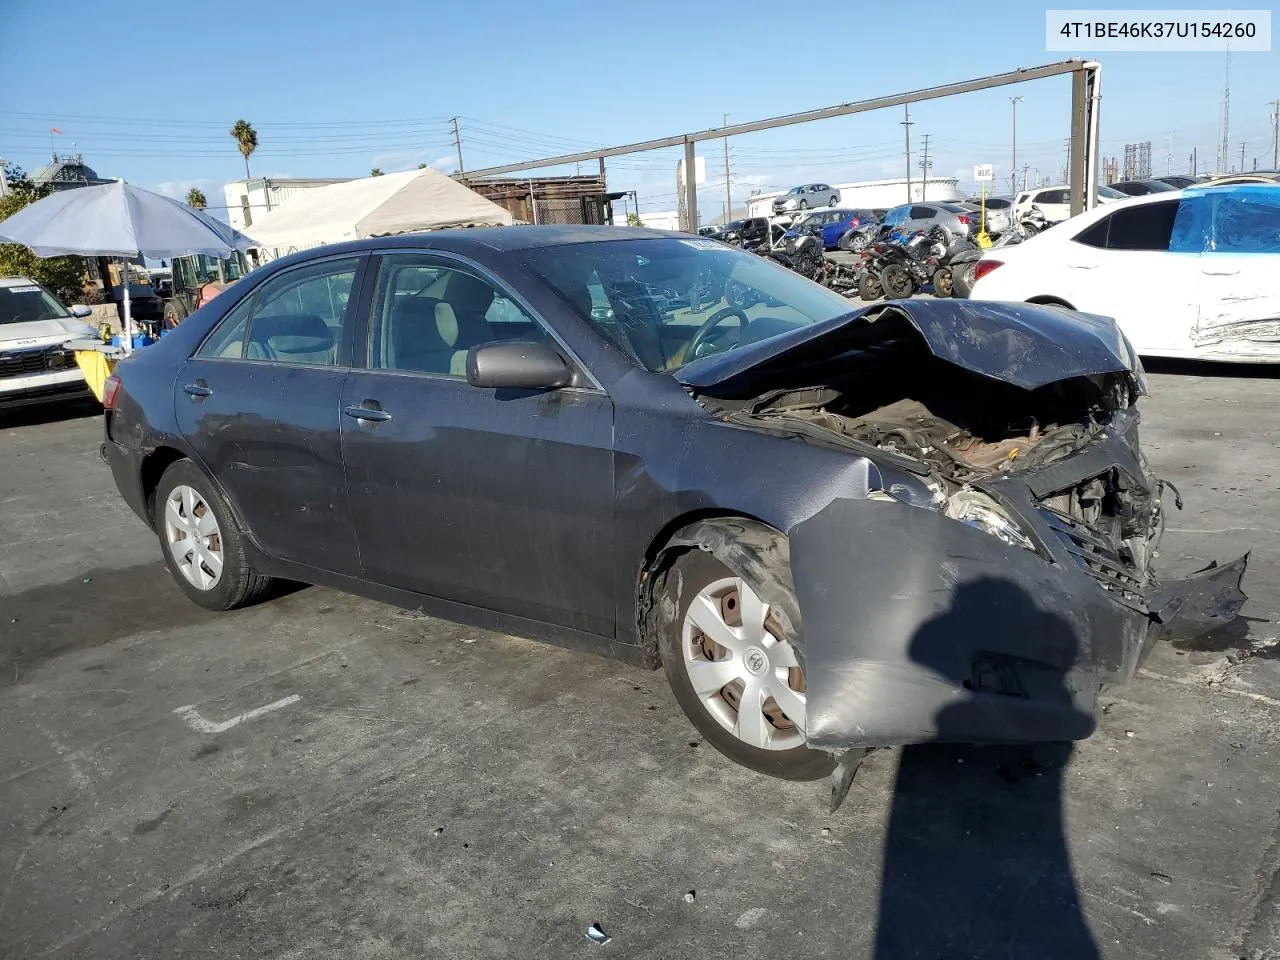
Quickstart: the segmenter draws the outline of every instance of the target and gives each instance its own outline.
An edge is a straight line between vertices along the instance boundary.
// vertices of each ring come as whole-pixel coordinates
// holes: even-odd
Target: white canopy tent
[[[272,210],[254,218],[251,229],[258,246],[269,255],[277,256],[309,247],[363,238],[458,227],[509,225],[514,222],[510,212],[436,170],[425,168],[339,183],[299,193]]]

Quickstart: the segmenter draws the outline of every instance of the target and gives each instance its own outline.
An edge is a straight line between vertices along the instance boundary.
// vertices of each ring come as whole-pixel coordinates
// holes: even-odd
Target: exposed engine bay
[[[745,399],[700,397],[700,402],[732,421],[852,447],[873,448],[914,464],[934,493],[935,507],[955,519],[978,526],[1013,545],[1033,549],[1014,521],[974,485],[1011,475],[1044,470],[1107,437],[1129,431],[1137,422],[1138,384],[1129,372],[1077,376],[1030,390],[965,370],[918,348],[909,339],[842,356],[836,376],[831,365],[822,386],[779,386]],[[1135,599],[1162,528],[1159,499],[1161,484],[1139,467],[1134,477],[1110,467],[1090,477],[1069,476],[1056,488],[1039,490],[1036,502],[1066,525],[1077,524],[1096,542],[1078,560],[1083,564],[1120,561],[1115,573]]]

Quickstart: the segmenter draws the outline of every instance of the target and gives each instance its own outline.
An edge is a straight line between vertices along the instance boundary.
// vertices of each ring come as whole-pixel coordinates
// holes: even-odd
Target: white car
[[[87,394],[87,385],[72,353],[63,346],[72,339],[96,335],[96,331],[83,320],[93,312],[87,306],[77,305],[68,310],[47,290],[38,283],[23,277],[0,278],[0,408]]]
[[[1280,186],[1196,187],[1132,198],[1089,211],[1021,243],[988,251],[977,265],[971,299],[1053,304],[1114,318],[1140,355],[1243,362],[1280,362]]]
[[[1070,207],[1070,187],[1065,185],[1058,185],[1037,188],[1019,193],[1013,201],[1013,222],[1020,222],[1030,211],[1032,206],[1038,207],[1049,223],[1054,224],[1067,220],[1071,216]],[[1109,187],[1100,185],[1097,189],[1099,204],[1105,204],[1126,199],[1126,195]]]

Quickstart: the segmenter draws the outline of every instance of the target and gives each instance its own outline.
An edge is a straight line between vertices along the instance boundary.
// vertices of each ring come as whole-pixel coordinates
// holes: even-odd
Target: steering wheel
[[[699,350],[715,328],[730,317],[738,317],[744,331],[750,321],[744,311],[736,306],[728,306],[719,310],[707,319],[699,328],[688,343],[672,360],[672,365],[676,366],[684,362],[686,358],[697,359]]]

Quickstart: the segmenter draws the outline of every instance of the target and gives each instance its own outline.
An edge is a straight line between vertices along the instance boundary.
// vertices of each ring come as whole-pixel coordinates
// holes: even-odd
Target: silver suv
[[[839,202],[840,195],[838,190],[825,183],[811,183],[792,188],[784,194],[773,200],[772,211],[775,215],[818,207],[836,206]]]
[[[947,243],[961,236],[977,235],[979,228],[979,218],[976,213],[956,203],[928,201],[899,205],[886,212],[881,224],[883,230],[894,228],[906,233],[921,231],[928,233],[940,228]]]
[[[0,278],[0,408],[76,395],[87,395],[87,384],[72,355],[64,346],[69,340],[95,335],[96,331],[83,320],[92,314],[88,306],[76,305],[68,311],[50,292],[34,281],[21,277]]]

